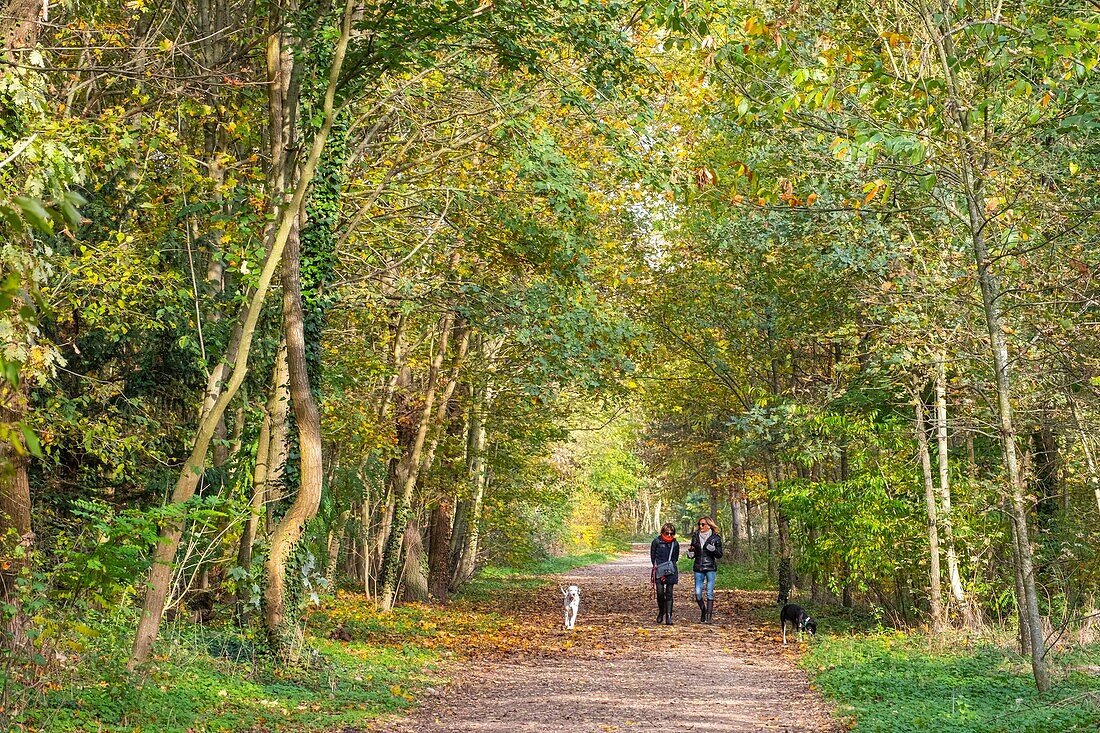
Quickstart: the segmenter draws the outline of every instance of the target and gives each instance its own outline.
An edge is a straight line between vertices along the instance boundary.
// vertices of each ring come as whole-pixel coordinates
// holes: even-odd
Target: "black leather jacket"
[[[680,552],[679,542],[675,539],[670,543],[664,542],[659,535],[651,543],[651,562],[654,568],[661,563],[671,560],[674,564],[678,561]],[[678,580],[678,572],[670,576],[665,576],[665,582],[669,584],[676,584]]]
[[[723,556],[721,537],[714,531],[708,539],[706,545],[701,547],[698,530],[692,534],[689,550],[689,555],[694,557],[693,572],[706,572],[717,570],[717,559]]]

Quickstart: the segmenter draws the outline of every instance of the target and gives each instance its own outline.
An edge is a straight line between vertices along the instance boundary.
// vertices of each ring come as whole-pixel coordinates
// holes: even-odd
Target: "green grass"
[[[716,578],[715,588],[719,590],[765,590],[771,588],[774,584],[768,575],[766,566],[760,567],[747,564],[727,562],[719,562]],[[680,582],[693,582],[693,560],[683,554],[677,564],[682,577]]]
[[[615,556],[615,552],[602,550],[576,555],[548,558],[519,567],[487,567],[483,569],[461,589],[460,599],[472,601],[483,601],[501,594],[513,594],[546,586],[555,582],[549,576],[559,573],[564,573],[577,568],[606,562]]]
[[[252,641],[236,630],[192,627],[166,632],[155,657],[143,674],[131,675],[124,668],[128,646],[118,622],[88,626],[101,636],[77,654],[75,665],[57,664],[39,671],[35,692],[26,685],[28,708],[17,717],[18,730],[58,733],[72,731],[156,731],[164,733],[271,730],[290,731],[323,731],[364,722],[384,713],[407,707],[415,698],[415,691],[431,680],[424,670],[440,659],[438,651],[412,643],[399,648],[355,643],[341,644],[317,637],[309,638],[310,654],[299,666],[280,670],[271,659],[255,649]]]
[[[136,622],[133,612],[83,620],[59,646],[66,657],[44,665],[16,666],[0,678],[5,694],[0,707],[0,731],[14,730],[29,733],[68,733],[95,731],[106,733],[276,733],[322,733],[363,726],[380,715],[408,708],[428,685],[438,681],[436,670],[444,663],[471,653],[500,651],[525,642],[508,618],[483,610],[471,611],[470,602],[491,601],[554,582],[547,575],[610,559],[613,547],[603,551],[543,560],[518,568],[486,568],[450,606],[403,605],[382,616],[360,595],[342,594],[309,615],[306,658],[294,668],[280,668],[257,638],[228,624],[208,627],[187,624],[165,625],[153,660],[143,674],[131,675],[124,668]]]
[[[817,605],[798,599],[818,621],[819,634],[809,642],[802,663],[812,680],[857,733],[911,733],[928,730],[937,733],[1096,733],[1100,730],[1100,677],[1086,673],[1085,668],[1100,659],[1100,645],[1071,648],[1051,656],[1056,688],[1044,696],[1035,691],[1029,660],[989,641],[950,636],[938,644],[923,634],[885,628],[870,611]],[[765,574],[746,566],[724,565],[719,567],[718,588],[767,589],[775,586]],[[754,610],[754,617],[778,626],[778,609],[771,604]]]
[[[864,733],[935,731],[942,733],[1057,733],[1075,731],[1095,733],[1100,727],[1100,679],[1060,663],[1056,687],[1050,694],[1040,695],[1035,689],[1027,659],[988,643],[934,646],[923,636],[892,632],[837,636],[828,629],[811,644],[803,663],[818,687],[836,704],[838,713],[856,723],[855,730]],[[1091,650],[1094,660],[1100,648]]]

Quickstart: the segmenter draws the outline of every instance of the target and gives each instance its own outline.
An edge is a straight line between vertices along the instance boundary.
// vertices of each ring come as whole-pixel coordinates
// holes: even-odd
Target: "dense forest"
[[[686,530],[697,514],[716,515],[735,560],[767,571],[772,594],[858,610],[942,636],[1010,631],[1041,692],[1052,688],[1050,655],[1100,637],[1100,5],[1084,0],[771,1],[521,0],[88,2],[5,0],[0,6],[0,337],[0,582],[5,730],[109,627],[121,675],[145,676],[188,625],[221,624],[260,642],[280,668],[311,655],[304,624],[310,608],[340,590],[381,615],[410,602],[445,604],[483,569],[591,549],[612,537],[648,540],[666,520]]]

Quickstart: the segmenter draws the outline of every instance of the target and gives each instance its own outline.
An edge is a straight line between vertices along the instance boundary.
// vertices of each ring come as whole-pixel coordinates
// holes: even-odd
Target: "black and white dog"
[[[580,589],[576,584],[561,588],[563,596],[564,628],[571,631],[574,627],[579,610],[580,600]]]
[[[781,610],[780,616],[783,638],[783,645],[787,644],[786,630],[789,623],[792,628],[792,632],[797,630],[798,634],[798,640],[802,642],[802,634],[804,630],[812,635],[816,635],[817,624],[815,620],[807,614],[805,610],[796,604],[788,603]]]

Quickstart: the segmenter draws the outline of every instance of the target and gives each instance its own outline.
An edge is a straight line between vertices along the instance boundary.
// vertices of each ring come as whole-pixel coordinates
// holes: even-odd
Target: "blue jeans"
[[[714,586],[716,579],[716,570],[694,573],[695,581],[695,596],[698,600],[703,598],[703,583],[705,578],[707,586],[707,598],[713,601],[714,595]]]

